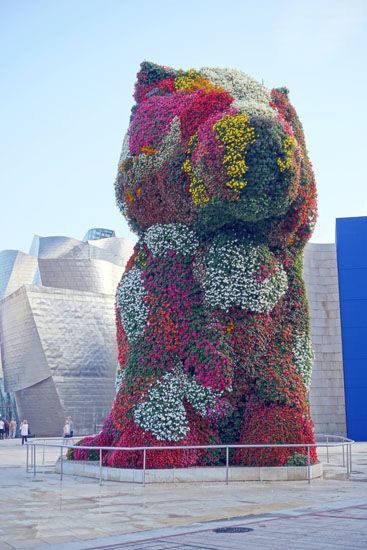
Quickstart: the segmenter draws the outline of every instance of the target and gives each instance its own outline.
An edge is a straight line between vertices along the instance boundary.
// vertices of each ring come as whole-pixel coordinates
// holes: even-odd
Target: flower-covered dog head
[[[135,231],[142,233],[154,224],[181,223],[191,226],[200,234],[206,235],[223,228],[241,227],[245,233],[262,237],[274,247],[286,248],[291,247],[302,248],[312,232],[316,216],[316,195],[314,178],[306,150],[302,128],[294,109],[289,102],[287,89],[270,90],[247,75],[237,70],[204,68],[200,70],[179,71],[144,62],[138,75],[135,93],[136,104],[133,108],[128,132],[123,145],[116,184],[116,193],[118,205]]]

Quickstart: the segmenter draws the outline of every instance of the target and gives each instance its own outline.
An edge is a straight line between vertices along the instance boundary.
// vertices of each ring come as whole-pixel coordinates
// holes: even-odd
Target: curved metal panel
[[[47,287],[51,287],[107,294],[115,294],[117,286],[122,274],[123,268],[112,263],[101,260],[59,258],[61,259],[39,259],[39,268],[42,284]]]
[[[40,258],[57,258],[66,254],[70,254],[74,247],[78,247],[81,243],[79,240],[63,236],[51,236],[49,237],[37,237],[38,241],[38,247],[31,244],[31,250],[37,250],[37,256]]]
[[[14,292],[24,284],[32,284],[37,268],[37,260],[34,256],[15,250],[5,250],[0,252],[0,299]]]

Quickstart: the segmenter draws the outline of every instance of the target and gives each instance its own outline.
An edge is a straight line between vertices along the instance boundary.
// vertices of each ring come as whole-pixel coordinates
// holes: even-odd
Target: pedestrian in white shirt
[[[70,437],[70,425],[68,417],[67,419],[66,417],[63,429],[63,435],[64,443],[67,444]]]
[[[20,429],[22,441],[22,444],[23,446],[26,441],[27,443],[27,439],[29,432],[29,428],[28,421],[25,419],[24,419],[21,424]]]

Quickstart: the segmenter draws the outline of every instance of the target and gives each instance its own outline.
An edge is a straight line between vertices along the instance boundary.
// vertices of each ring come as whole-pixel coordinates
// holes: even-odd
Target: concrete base
[[[145,483],[188,482],[222,482],[226,480],[226,468],[222,467],[199,467],[164,469],[146,469],[145,474]],[[261,467],[252,467],[230,466],[228,472],[228,481],[284,481],[307,480],[307,466]],[[102,467],[102,480],[122,482],[143,483],[143,471],[139,469],[133,469]],[[63,465],[63,474],[94,478],[99,479],[100,473],[99,464],[95,462],[71,461],[64,460]],[[323,477],[323,467],[321,462],[310,466],[311,479]],[[58,461],[55,468],[55,473],[60,473],[60,461]]]

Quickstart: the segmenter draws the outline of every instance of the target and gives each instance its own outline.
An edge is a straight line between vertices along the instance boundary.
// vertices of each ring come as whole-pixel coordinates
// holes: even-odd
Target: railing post
[[[308,444],[307,451],[307,477],[309,485],[311,481],[311,472],[310,465],[311,467],[310,452],[310,447]]]
[[[44,467],[45,455],[45,441],[44,439],[43,450],[43,459],[42,464]]]
[[[63,479],[63,446],[60,446],[60,481],[64,480]]]
[[[33,462],[33,475],[36,476],[36,446],[34,443],[33,448],[34,457]]]
[[[349,480],[350,466],[349,457],[349,453],[348,444],[346,446],[346,463],[347,473],[347,477]]]
[[[352,469],[352,445],[353,444],[349,443],[349,447],[350,459],[350,472],[349,479],[351,479]]]
[[[328,435],[326,436],[326,440],[327,448],[326,446],[327,452],[327,462],[329,465],[329,452],[328,439]]]
[[[146,448],[144,448],[143,451],[143,486],[145,486],[145,477],[146,461]]]
[[[100,447],[99,452],[99,484],[102,485],[102,450]]]
[[[226,483],[228,486],[229,476],[229,449],[227,445],[226,450]]]
[[[343,461],[342,464],[344,468],[345,466],[345,447],[343,443],[342,448],[342,457]]]
[[[29,447],[27,443],[26,459],[26,473],[28,473],[29,469]]]

